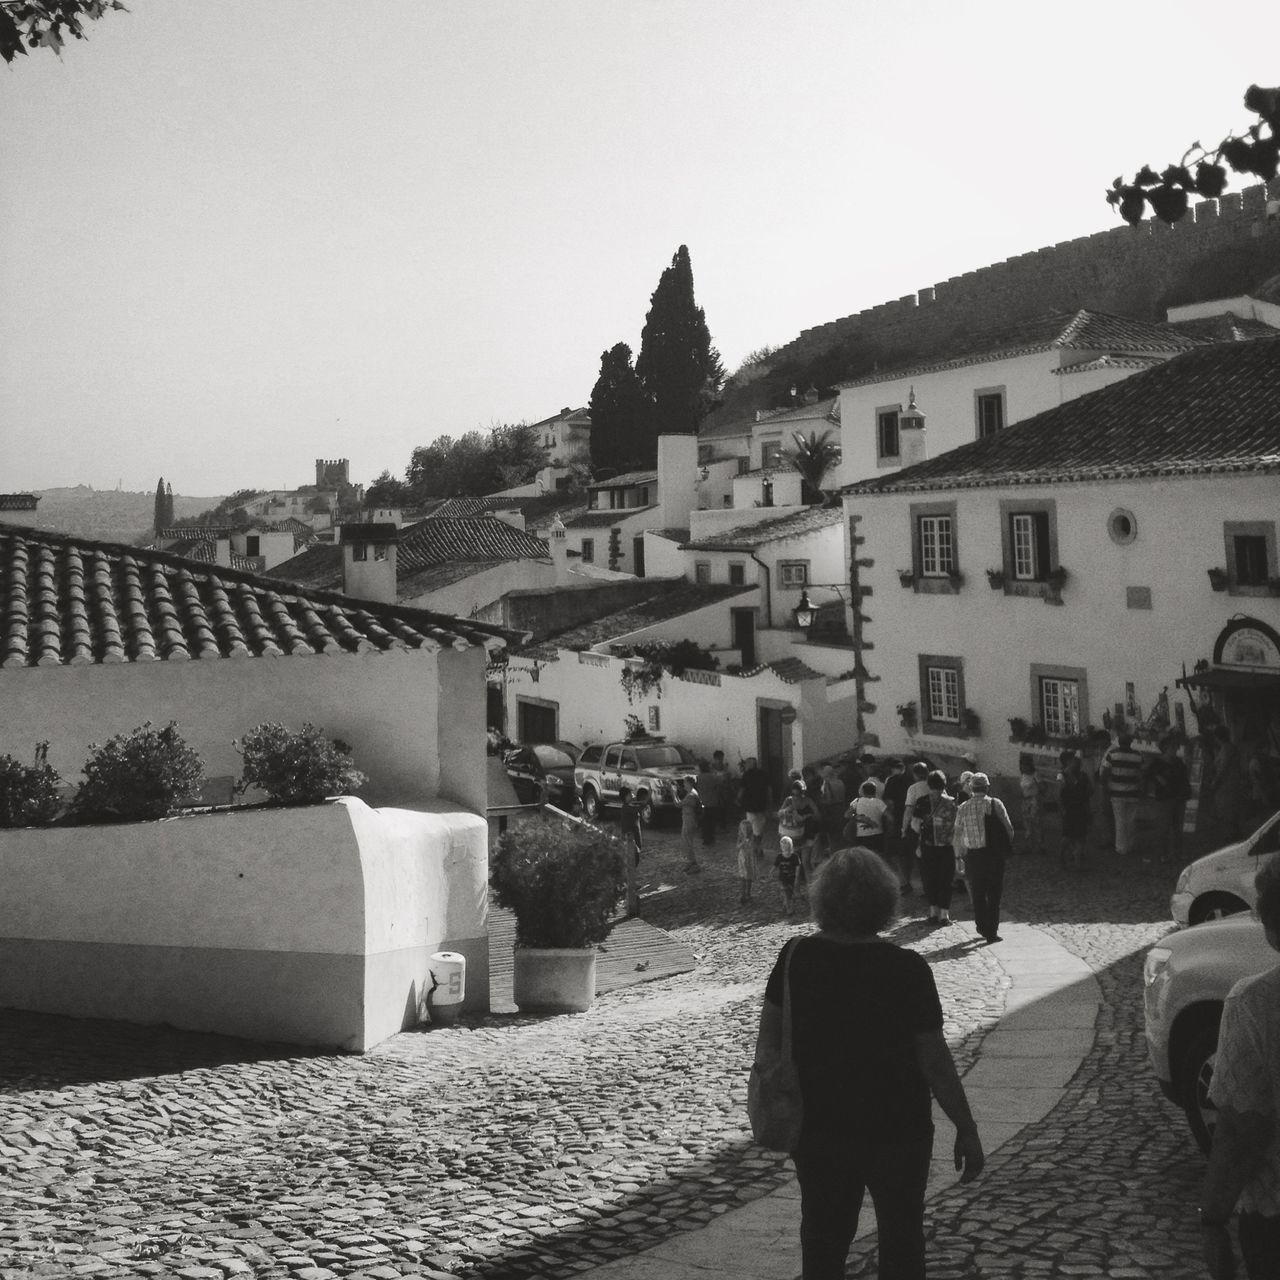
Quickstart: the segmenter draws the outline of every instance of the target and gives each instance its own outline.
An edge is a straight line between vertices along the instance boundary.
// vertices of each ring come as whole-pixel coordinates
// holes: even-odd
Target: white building
[[[962,740],[991,772],[1013,774],[1030,738],[1051,759],[1063,743],[1109,721],[1197,729],[1196,712],[1216,716],[1247,749],[1280,753],[1280,575],[1276,539],[1280,462],[1280,338],[1197,347],[1104,389],[1042,412],[1002,432],[846,488],[844,510],[857,539],[849,568],[858,599],[856,643],[865,672],[866,728],[886,749],[953,750]]]

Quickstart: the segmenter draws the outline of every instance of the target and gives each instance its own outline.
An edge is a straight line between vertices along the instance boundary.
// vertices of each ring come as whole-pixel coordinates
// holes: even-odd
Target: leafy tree
[[[294,732],[277,722],[263,722],[250,731],[236,746],[244,761],[241,780],[236,784],[237,793],[243,794],[254,787],[265,792],[273,805],[317,804],[330,796],[355,794],[368,779],[354,766],[351,747],[339,738],[329,739],[314,725],[306,722],[300,732]]]
[[[540,442],[538,434],[531,424],[522,422],[514,424],[497,424],[490,431],[489,442],[493,465],[501,481],[500,488],[508,488],[529,483],[547,463],[547,450]]]
[[[811,431],[808,439],[800,432],[793,432],[795,448],[784,455],[802,476],[802,500],[809,504],[821,503],[825,498],[822,488],[822,482],[827,472],[839,463],[841,456],[841,445],[833,429],[827,429],[822,432]]]
[[[1190,197],[1215,198],[1225,192],[1229,171],[1256,176],[1266,181],[1276,178],[1280,160],[1280,88],[1265,89],[1253,84],[1244,95],[1244,106],[1260,118],[1241,135],[1229,135],[1211,152],[1195,141],[1178,163],[1167,166],[1159,175],[1149,166],[1144,166],[1129,183],[1117,176],[1106,198],[1131,225],[1142,220],[1148,203],[1154,215],[1169,224],[1179,221],[1188,211]]]
[[[171,484],[167,487],[162,476],[158,482],[154,503],[153,525],[157,534],[160,530],[172,528],[174,520],[174,502]]]
[[[365,507],[393,507],[407,505],[411,502],[409,485],[404,481],[393,477],[389,470],[384,470],[365,490]]]
[[[400,502],[419,502],[434,498],[460,496],[480,496],[528,482],[545,463],[546,451],[539,443],[536,431],[527,423],[497,424],[486,430],[473,430],[456,439],[446,435],[413,450],[402,489],[388,489],[391,478],[387,472],[375,482],[377,494],[398,492]],[[370,497],[366,494],[366,505],[376,505]]]
[[[26,55],[29,49],[48,48],[60,56],[65,32],[77,39],[85,38],[84,21],[100,19],[108,10],[128,11],[121,0],[0,0],[0,56],[9,64],[19,55]]]
[[[719,354],[713,346],[703,310],[696,305],[690,257],[687,246],[681,244],[651,297],[651,304],[642,333],[640,353],[636,362],[636,372],[655,409],[652,452],[656,460],[656,435],[667,433],[693,433],[714,403],[726,375]]]
[[[183,739],[173,721],[158,731],[148,721],[128,734],[117,735],[101,746],[93,744],[83,770],[84,778],[70,804],[70,813],[77,823],[98,823],[136,821],[163,818],[199,801],[205,773],[199,755]]]
[[[193,517],[185,517],[171,521],[171,527],[196,528],[247,523],[249,517],[244,504],[251,499],[261,495],[264,491],[248,488],[237,491],[223,499],[216,506]]]
[[[592,466],[598,471],[607,468],[620,472],[638,468],[656,461],[656,432],[652,431],[653,409],[633,365],[631,348],[625,343],[620,343],[602,353],[600,372],[589,401],[592,424],[590,444]]]

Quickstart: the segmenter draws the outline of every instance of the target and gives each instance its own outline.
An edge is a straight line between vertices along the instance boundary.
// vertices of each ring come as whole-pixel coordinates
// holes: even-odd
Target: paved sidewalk
[[[976,1060],[963,1079],[991,1167],[1001,1148],[1027,1126],[1042,1120],[1063,1097],[1067,1085],[1092,1047],[1102,994],[1091,967],[1040,929],[1002,921],[1002,942],[991,949],[1009,982],[1000,1024],[983,1038]],[[701,1230],[675,1236],[652,1248],[580,1274],[603,1280],[791,1280],[799,1274],[799,1191],[794,1179],[781,1189],[726,1213]],[[930,1198],[956,1182],[951,1156],[955,1130],[935,1107],[935,1155],[927,1193]],[[874,1215],[868,1202],[851,1258],[874,1247]]]

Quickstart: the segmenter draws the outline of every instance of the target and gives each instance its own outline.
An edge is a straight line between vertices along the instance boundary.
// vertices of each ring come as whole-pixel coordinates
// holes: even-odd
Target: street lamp
[[[807,632],[816,621],[818,609],[810,600],[808,594],[809,587],[818,590],[828,590],[833,592],[843,604],[847,604],[843,591],[847,584],[817,584],[809,583],[803,588],[799,602],[792,612],[797,627]]]

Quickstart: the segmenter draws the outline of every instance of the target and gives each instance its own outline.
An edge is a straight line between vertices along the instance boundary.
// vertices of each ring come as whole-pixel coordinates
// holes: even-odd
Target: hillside
[[[135,544],[151,536],[155,493],[112,490],[98,490],[82,485],[35,491],[40,498],[37,527],[104,541]],[[174,517],[195,516],[221,502],[221,495],[189,497],[174,494]]]

